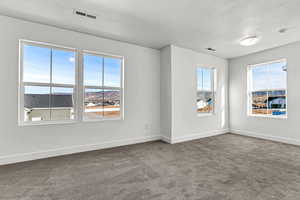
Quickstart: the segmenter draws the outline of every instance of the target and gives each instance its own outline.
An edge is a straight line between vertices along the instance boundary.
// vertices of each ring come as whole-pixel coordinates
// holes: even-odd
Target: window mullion
[[[215,85],[214,81],[215,77],[214,76],[214,70],[212,69],[210,69],[211,84],[211,88],[212,96],[213,99],[211,100],[213,101],[212,103],[213,109],[212,107],[212,112],[216,111],[215,110],[215,94],[214,90],[215,86],[214,83]]]
[[[201,72],[202,80],[202,87],[201,88],[203,92],[204,90],[204,81],[203,68],[201,68]]]
[[[50,87],[49,102],[50,117],[50,121],[52,118],[52,74],[53,76],[52,72],[52,68],[53,56],[53,50],[51,47],[50,52]]]
[[[49,83],[33,82],[23,82],[23,85],[26,86],[39,86],[44,87],[42,86],[46,87],[50,87],[51,84]]]
[[[80,50],[77,50],[76,53],[76,82],[76,88],[75,86],[76,94],[76,100],[74,108],[76,108],[75,117],[76,115],[76,120],[80,120],[81,121],[83,119],[84,105],[85,91],[83,75],[84,72],[83,67],[84,69],[83,62],[83,57]]]
[[[103,56],[102,63],[102,109],[103,107],[102,114],[104,118],[104,99],[105,101],[104,94],[105,93],[104,86],[104,59],[105,59]]]
[[[248,78],[249,78],[248,83],[248,92],[247,90],[248,94],[247,93],[248,97],[248,114],[254,114],[253,113],[253,105],[252,107],[253,103],[252,90],[253,90],[252,87],[253,83],[252,82],[252,68],[248,68],[248,75],[249,73]],[[250,113],[249,112],[250,110]]]
[[[269,98],[270,84],[271,84],[269,75],[270,71],[270,67],[268,64],[267,71],[267,85],[268,83],[267,92],[267,102],[266,100],[267,106],[266,104],[267,108],[267,116],[269,112]]]
[[[35,82],[23,82],[23,85],[26,86],[33,86],[48,87],[55,87],[70,88],[75,88],[75,85],[71,84],[63,84],[51,83],[53,84],[49,83]]]
[[[106,87],[98,86],[94,86],[88,85],[90,86],[84,86],[85,88],[92,89],[97,89],[102,90],[106,89],[117,90],[121,90],[121,87],[116,87],[104,86]],[[64,85],[63,87],[65,87]]]
[[[75,88],[75,85],[71,84],[63,84],[51,83],[51,85],[49,86],[53,87],[57,87],[70,88]]]

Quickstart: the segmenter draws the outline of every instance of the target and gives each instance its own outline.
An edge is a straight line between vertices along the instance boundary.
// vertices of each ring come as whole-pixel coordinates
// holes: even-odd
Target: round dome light
[[[251,46],[255,44],[259,41],[259,38],[256,36],[250,36],[246,37],[240,40],[240,45],[245,46]]]

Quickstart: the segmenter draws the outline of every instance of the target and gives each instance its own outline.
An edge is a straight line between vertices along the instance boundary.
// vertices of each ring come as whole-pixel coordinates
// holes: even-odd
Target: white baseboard
[[[21,162],[34,160],[65,155],[77,153],[90,151],[102,149],[115,147],[134,144],[152,141],[160,140],[163,138],[159,135],[153,135],[155,136],[150,136],[139,138],[127,140],[121,140],[103,143],[86,145],[73,146],[69,147],[56,149],[45,151],[26,153],[22,154],[18,154],[0,157],[0,165],[4,165],[9,164]]]
[[[223,134],[228,133],[228,129],[223,129],[221,130],[211,131],[197,134],[193,134],[182,137],[175,138],[171,138],[164,136],[157,135],[138,138],[126,140],[120,140],[109,142],[96,144],[82,145],[74,146],[63,148],[54,149],[45,151],[33,152],[27,153],[17,154],[6,156],[0,156],[0,165],[4,165],[22,162],[34,160],[47,158],[78,153],[90,151],[103,149],[140,143],[153,141],[160,140],[164,141],[164,142],[172,144],[182,142],[203,138]]]
[[[241,135],[252,137],[268,140],[284,143],[289,144],[296,145],[300,145],[300,140],[284,137],[276,136],[266,135],[261,133],[249,131],[243,130],[234,129],[230,129],[230,133]]]
[[[171,138],[170,140],[168,137],[169,143],[173,144],[183,142],[190,141],[192,140],[204,138],[219,135],[224,134],[229,132],[229,129],[222,129],[218,130],[210,131],[200,133],[187,135],[182,137]]]
[[[171,144],[171,138],[170,137],[162,136],[161,135],[161,140],[164,142]]]

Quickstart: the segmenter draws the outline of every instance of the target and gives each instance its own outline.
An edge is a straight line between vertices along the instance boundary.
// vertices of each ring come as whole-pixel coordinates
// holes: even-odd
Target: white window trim
[[[120,120],[124,120],[124,57],[122,56],[93,51],[87,50],[82,50],[80,54],[82,58],[81,67],[82,65],[82,73],[81,71],[82,76],[81,78],[82,88],[81,92],[82,96],[82,105],[81,103],[82,111],[81,120],[85,122],[92,122],[107,121]],[[84,68],[83,55],[85,54],[102,57],[111,58],[116,58],[121,60],[121,76],[120,87],[116,87],[98,86],[85,86],[84,83]],[[91,119],[85,118],[84,117],[83,118],[85,109],[84,110],[85,90],[86,88],[91,89],[111,89],[120,90],[120,115],[119,117],[115,117],[105,118],[106,117],[100,118]],[[102,74],[102,78],[104,78],[104,74]]]
[[[76,49],[59,45],[52,44],[48,43],[25,40],[21,39],[20,41],[19,39],[19,74],[18,87],[19,85],[18,92],[18,123],[20,126],[35,125],[61,124],[68,123],[74,123],[79,120],[78,119],[78,108],[77,110],[78,88],[78,53]],[[59,84],[49,83],[27,82],[23,82],[23,46],[25,45],[29,45],[41,47],[45,48],[49,48],[61,50],[74,52],[75,54],[75,81],[74,85],[72,84]],[[24,121],[24,86],[43,86],[62,87],[73,88],[73,94],[74,102],[73,106],[74,112],[74,119],[66,120],[58,120],[32,121]]]
[[[269,115],[257,114],[253,114],[251,113],[252,103],[251,98],[252,100],[251,87],[251,82],[252,78],[250,77],[251,73],[251,69],[258,66],[264,65],[281,62],[285,62],[287,67],[288,65],[288,63],[286,58],[281,58],[283,59],[278,59],[270,61],[254,64],[248,64],[247,69],[247,110],[247,115],[248,117],[261,118],[280,119],[288,119],[288,72],[286,75],[286,83],[287,87],[285,91],[286,91],[286,115]]]
[[[196,72],[196,83],[197,81],[196,87],[196,91],[198,91],[198,81],[197,70],[198,68],[211,69],[212,71],[212,78],[211,82],[213,91],[213,109],[211,112],[197,112],[197,104],[196,107],[196,112],[198,117],[203,117],[212,116],[216,114],[216,99],[217,93],[216,95],[217,89],[217,69],[215,67],[211,67],[205,66],[197,65]],[[197,97],[196,98],[197,100]]]
[[[21,126],[44,125],[67,124],[86,122],[113,121],[111,120],[124,120],[124,56],[86,50],[48,43],[22,39],[19,39],[19,58],[18,81],[18,125]],[[83,119],[84,111],[84,86],[83,79],[84,75],[83,64],[83,53],[93,54],[104,57],[118,58],[122,60],[121,71],[121,84],[120,88],[108,87],[103,88],[106,89],[116,89],[120,90],[121,95],[120,112],[120,117],[113,118],[109,118],[89,119],[90,120]],[[27,45],[25,44],[47,48],[52,48],[60,50],[69,51],[73,51],[75,54],[75,84],[61,84],[49,83],[23,82],[23,45]],[[24,85],[39,86],[45,86],[74,88],[73,93],[74,103],[73,107],[74,111],[74,119],[66,120],[58,120],[36,121],[24,121]]]

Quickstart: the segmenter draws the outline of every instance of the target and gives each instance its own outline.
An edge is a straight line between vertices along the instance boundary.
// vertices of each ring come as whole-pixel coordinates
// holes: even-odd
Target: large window
[[[215,69],[213,68],[198,67],[197,70],[197,113],[199,114],[212,113],[214,112],[215,98],[214,79],[215,81]]]
[[[20,76],[21,82],[20,93],[21,91],[20,102],[21,106],[20,111],[20,120],[23,122],[52,121],[57,121],[74,120],[76,110],[74,106],[75,101],[76,81],[76,54],[74,50],[65,48],[51,46],[28,42],[21,42],[21,65]]]
[[[121,90],[122,82],[122,58],[109,56],[105,56],[100,54],[84,53],[84,120],[91,120],[107,118],[121,118],[121,106],[122,88]]]
[[[83,52],[77,49],[68,48],[42,43],[20,40],[20,47],[19,94],[19,125],[34,124],[61,123],[77,121],[78,120],[89,120],[122,119],[122,98],[123,94],[122,75],[123,58],[118,56],[112,56]],[[83,59],[76,59],[79,55]],[[82,87],[82,91],[77,89]]]
[[[248,68],[248,114],[252,116],[280,117],[284,118],[287,117],[287,64],[286,60],[280,60],[276,61],[254,65],[250,65]]]

